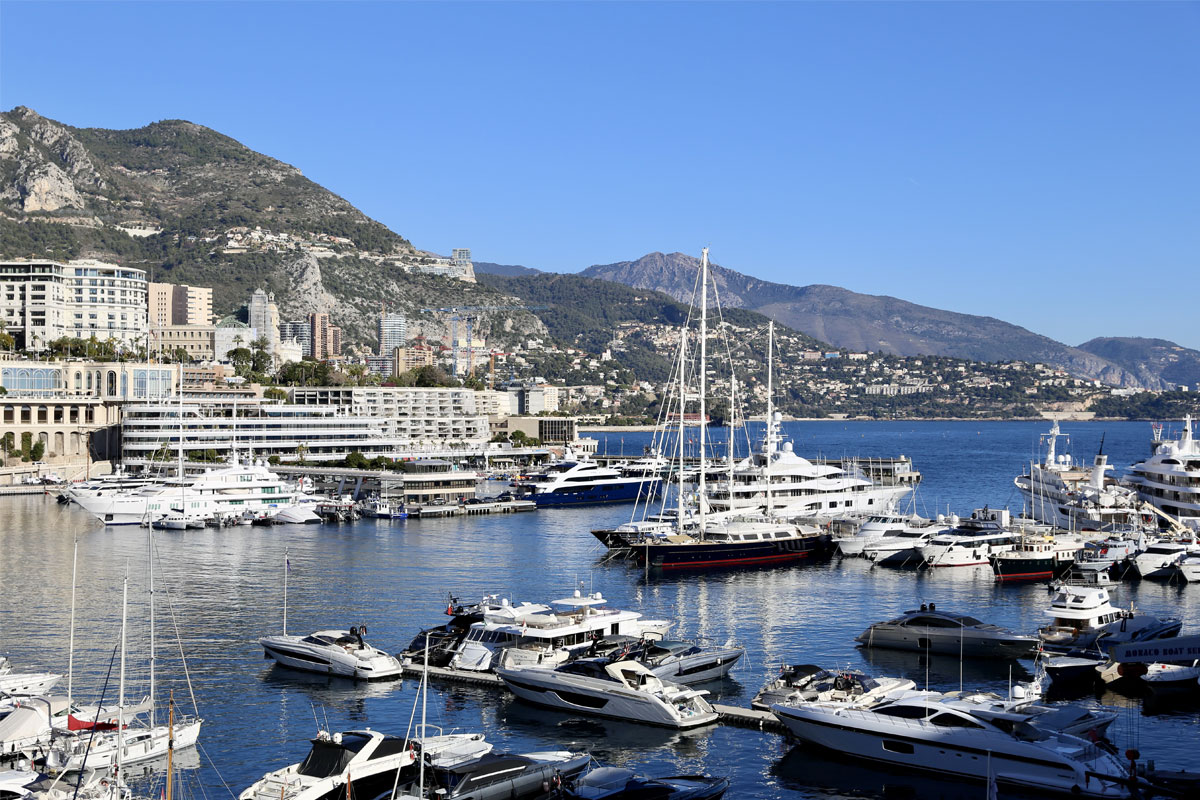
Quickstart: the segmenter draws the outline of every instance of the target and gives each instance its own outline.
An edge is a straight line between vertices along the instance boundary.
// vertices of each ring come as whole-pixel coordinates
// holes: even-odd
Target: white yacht
[[[343,800],[352,793],[359,798],[390,796],[396,787],[409,784],[422,758],[431,767],[446,767],[475,760],[491,752],[492,746],[479,734],[454,734],[405,739],[366,729],[332,734],[321,730],[312,742],[312,748],[303,761],[269,773],[240,793],[237,800]]]
[[[956,527],[935,536],[927,543],[917,549],[925,564],[931,567],[949,567],[987,565],[992,555],[1012,550],[1020,536],[1007,528],[1011,521],[1007,510],[990,510],[986,507],[974,511],[969,519],[963,521]]]
[[[718,720],[718,715],[704,697],[708,693],[664,681],[638,662],[583,658],[554,667],[532,666],[515,669],[499,668],[497,672],[511,691],[518,697],[538,705],[569,711],[681,729],[710,724]]]
[[[1200,554],[1192,554],[1177,562],[1176,567],[1182,578],[1187,582],[1200,582]]]
[[[1161,618],[1113,606],[1107,589],[1102,587],[1087,587],[1064,585],[1055,592],[1050,606],[1045,612],[1053,621],[1039,631],[1039,638],[1046,649],[1065,651],[1091,647],[1097,645],[1110,646],[1114,644],[1175,636],[1181,628],[1181,620],[1173,618]]]
[[[1128,525],[1137,521],[1139,504],[1135,491],[1106,480],[1105,473],[1112,469],[1105,454],[1098,454],[1090,468],[1076,462],[1067,454],[1057,453],[1057,439],[1064,436],[1056,419],[1049,432],[1041,436],[1046,443],[1045,460],[1040,464],[1031,464],[1028,472],[1013,479],[1022,494],[1033,517],[1041,522],[1068,530],[1106,530],[1116,526]]]
[[[402,673],[402,667],[397,659],[383,651],[367,644],[363,638],[367,630],[364,626],[343,630],[319,631],[307,636],[300,636],[280,634],[262,637],[258,640],[266,655],[284,667],[334,676],[363,680],[398,678]]]
[[[296,504],[296,490],[269,470],[263,462],[239,463],[235,457],[228,465],[213,469],[207,469],[201,474],[176,478],[129,492],[105,493],[76,499],[81,506],[109,526],[150,523],[174,512],[186,519],[220,517],[231,513],[254,512],[273,513]]]
[[[805,702],[817,702],[853,704],[870,704],[890,695],[916,690],[915,682],[908,679],[882,677],[874,678],[856,670],[826,670],[814,665],[794,665],[781,668],[779,677],[763,686],[751,701],[752,708],[767,711],[774,705],[794,705]]]
[[[513,650],[506,658],[510,665],[536,663],[559,663],[567,655],[581,652],[603,635],[621,635],[661,639],[671,623],[661,620],[644,620],[639,612],[605,608],[606,601],[600,592],[585,596],[576,590],[574,596],[553,601],[548,606],[535,604],[505,605],[499,610],[487,609],[482,622],[474,622],[449,663],[451,667],[474,671],[486,671],[498,667],[500,651]]]
[[[1123,482],[1137,493],[1138,498],[1193,529],[1200,529],[1200,442],[1193,436],[1192,417],[1188,415],[1178,438],[1174,440],[1161,440],[1161,426],[1156,426],[1152,457],[1133,466]]]
[[[977,707],[948,704],[938,697],[921,694],[889,700],[868,707],[829,703],[807,703],[796,706],[775,705],[771,709],[797,739],[849,756],[915,769],[1032,791],[1040,795],[1052,794],[1092,798],[1129,798],[1127,767],[1119,758],[1085,738],[1037,728],[1016,714],[1016,720],[1000,712],[988,713]]]
[[[23,673],[13,672],[7,664],[7,659],[1,659],[0,664],[0,696],[7,695],[41,695],[46,693],[60,681],[63,676],[59,674],[45,673]]]
[[[522,498],[532,500],[538,507],[593,504],[616,502],[629,502],[657,495],[661,491],[662,479],[657,475],[626,475],[616,468],[603,466],[587,458],[553,463],[543,472],[513,483]]]
[[[834,537],[833,542],[843,556],[863,556],[865,546],[877,543],[887,537],[893,537],[903,532],[936,533],[946,530],[949,526],[940,514],[936,520],[926,519],[916,515],[908,516],[893,514],[877,514],[869,516],[854,533],[846,536]]]
[[[906,458],[858,461],[849,469],[827,463],[810,461],[796,454],[792,442],[784,440],[780,431],[782,416],[776,412],[769,422],[767,433],[753,453],[733,466],[732,481],[715,481],[707,488],[710,506],[717,511],[764,508],[770,495],[770,515],[778,517],[828,518],[891,512],[899,501],[919,483],[920,475]],[[871,480],[866,473],[873,465],[880,480]]]
[[[935,536],[947,530],[944,526],[922,530],[918,529],[897,529],[864,546],[862,555],[876,564],[901,564],[909,562],[921,563],[920,548],[929,543]],[[956,521],[956,516],[950,519]]]
[[[1187,557],[1200,554],[1200,547],[1193,543],[1186,543],[1182,541],[1163,539],[1153,544],[1132,559],[1140,578],[1171,578],[1178,570],[1178,565]]]

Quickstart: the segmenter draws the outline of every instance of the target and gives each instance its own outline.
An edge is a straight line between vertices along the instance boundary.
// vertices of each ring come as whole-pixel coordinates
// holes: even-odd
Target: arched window
[[[74,374],[74,388],[77,393],[82,391],[82,375],[78,370]]]
[[[115,371],[109,371],[107,375],[107,396],[111,397],[116,395],[117,384]]]
[[[86,382],[86,391],[90,394],[92,390],[92,373],[88,371]]]

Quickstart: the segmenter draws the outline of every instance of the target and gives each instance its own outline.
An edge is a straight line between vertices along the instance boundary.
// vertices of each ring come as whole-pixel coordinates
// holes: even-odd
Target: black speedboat
[[[565,781],[557,796],[568,800],[715,800],[723,796],[729,787],[729,778],[704,776],[678,776],[651,778],[635,775],[631,770],[612,767],[601,767],[590,772],[575,781]]]

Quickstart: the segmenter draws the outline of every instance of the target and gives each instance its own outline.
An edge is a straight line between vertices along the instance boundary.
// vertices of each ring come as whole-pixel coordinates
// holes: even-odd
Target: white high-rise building
[[[396,347],[404,347],[407,342],[407,321],[404,313],[394,312],[382,312],[377,321],[377,332],[379,343],[377,355],[391,357]]]
[[[280,343],[279,318],[278,308],[275,302],[273,293],[268,293],[261,289],[256,289],[252,295],[248,307],[250,327],[255,329],[261,337],[265,338],[267,343],[266,350],[274,356]]]

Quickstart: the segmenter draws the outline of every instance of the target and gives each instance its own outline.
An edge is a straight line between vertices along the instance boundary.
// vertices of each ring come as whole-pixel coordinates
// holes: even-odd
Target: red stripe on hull
[[[1052,578],[1055,573],[1051,570],[1047,571],[1035,572],[1032,573],[996,574],[997,581],[1027,580],[1031,580],[1043,578]]]

